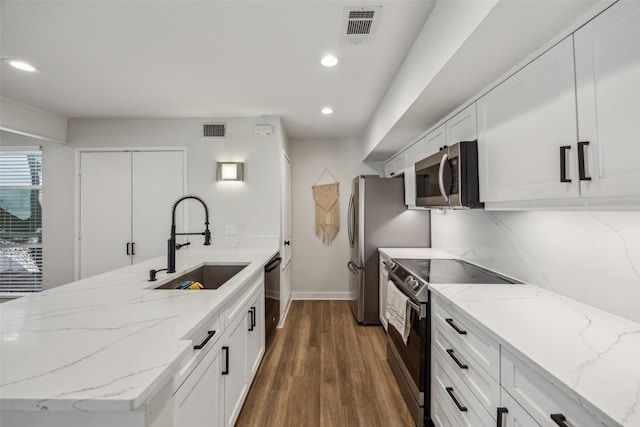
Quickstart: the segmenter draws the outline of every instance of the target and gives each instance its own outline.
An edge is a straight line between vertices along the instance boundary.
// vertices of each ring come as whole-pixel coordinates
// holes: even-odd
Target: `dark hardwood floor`
[[[386,359],[386,338],[383,328],[378,326],[361,326],[356,323],[350,309],[348,301],[293,301],[287,317],[285,327],[277,331],[275,338],[265,355],[235,426],[276,426],[335,427],[370,426],[397,427],[414,425]]]

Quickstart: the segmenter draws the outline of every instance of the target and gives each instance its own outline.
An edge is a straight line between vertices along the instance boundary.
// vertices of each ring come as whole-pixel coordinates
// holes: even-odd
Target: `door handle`
[[[250,325],[248,331],[253,331],[255,326],[256,326],[256,309],[255,307],[251,307],[251,309],[247,311],[250,315]]]
[[[228,375],[229,373],[229,347],[227,346],[223,346],[221,350],[225,352],[225,368],[222,372],[222,375]]]
[[[553,421],[559,426],[564,427],[569,427],[568,424],[565,423],[566,419],[566,417],[562,414],[551,414],[550,416]]]
[[[566,166],[567,156],[566,158],[567,151],[571,150],[571,146],[561,146],[560,149],[560,182],[566,183],[567,182],[572,182],[572,180],[571,179],[566,177]]]
[[[440,164],[438,176],[439,189],[446,202],[449,202],[449,197],[444,187],[444,168],[445,164],[448,160],[449,156],[446,152],[442,158]]]
[[[127,242],[126,247],[126,255],[131,255],[130,250],[130,246],[131,242]]]
[[[579,161],[578,165],[579,173],[579,179],[582,181],[590,181],[592,178],[586,175],[585,154],[585,146],[589,145],[588,140],[583,142],[578,142],[578,155]]]
[[[496,426],[498,427],[502,427],[503,425],[503,415],[507,413],[508,413],[508,409],[505,407],[498,407],[497,410],[497,422]]]
[[[131,255],[135,255],[135,242],[131,242]]]
[[[348,268],[350,272],[354,274],[358,274],[358,270],[357,266],[354,265],[352,261],[349,261],[347,265]]]

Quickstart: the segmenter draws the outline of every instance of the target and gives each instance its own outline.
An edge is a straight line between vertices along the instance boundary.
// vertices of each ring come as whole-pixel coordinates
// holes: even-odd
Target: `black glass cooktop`
[[[427,283],[447,284],[452,283],[500,284],[511,284],[520,283],[504,276],[462,260],[454,259],[395,259],[396,262],[410,272],[417,278]]]

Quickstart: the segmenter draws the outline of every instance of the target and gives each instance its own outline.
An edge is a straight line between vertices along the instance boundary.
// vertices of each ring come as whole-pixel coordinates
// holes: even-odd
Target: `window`
[[[42,290],[42,159],[41,149],[6,150],[0,151],[0,296],[7,297],[18,296]]]

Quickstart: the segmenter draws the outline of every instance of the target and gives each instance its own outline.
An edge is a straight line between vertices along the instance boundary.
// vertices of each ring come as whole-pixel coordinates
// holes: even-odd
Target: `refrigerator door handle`
[[[351,261],[349,261],[347,265],[348,268],[350,272],[357,275],[358,273],[359,275],[359,268]]]
[[[347,221],[348,231],[348,237],[351,249],[354,247],[354,232],[355,220],[354,197],[353,193],[350,198],[348,209],[348,217]]]

